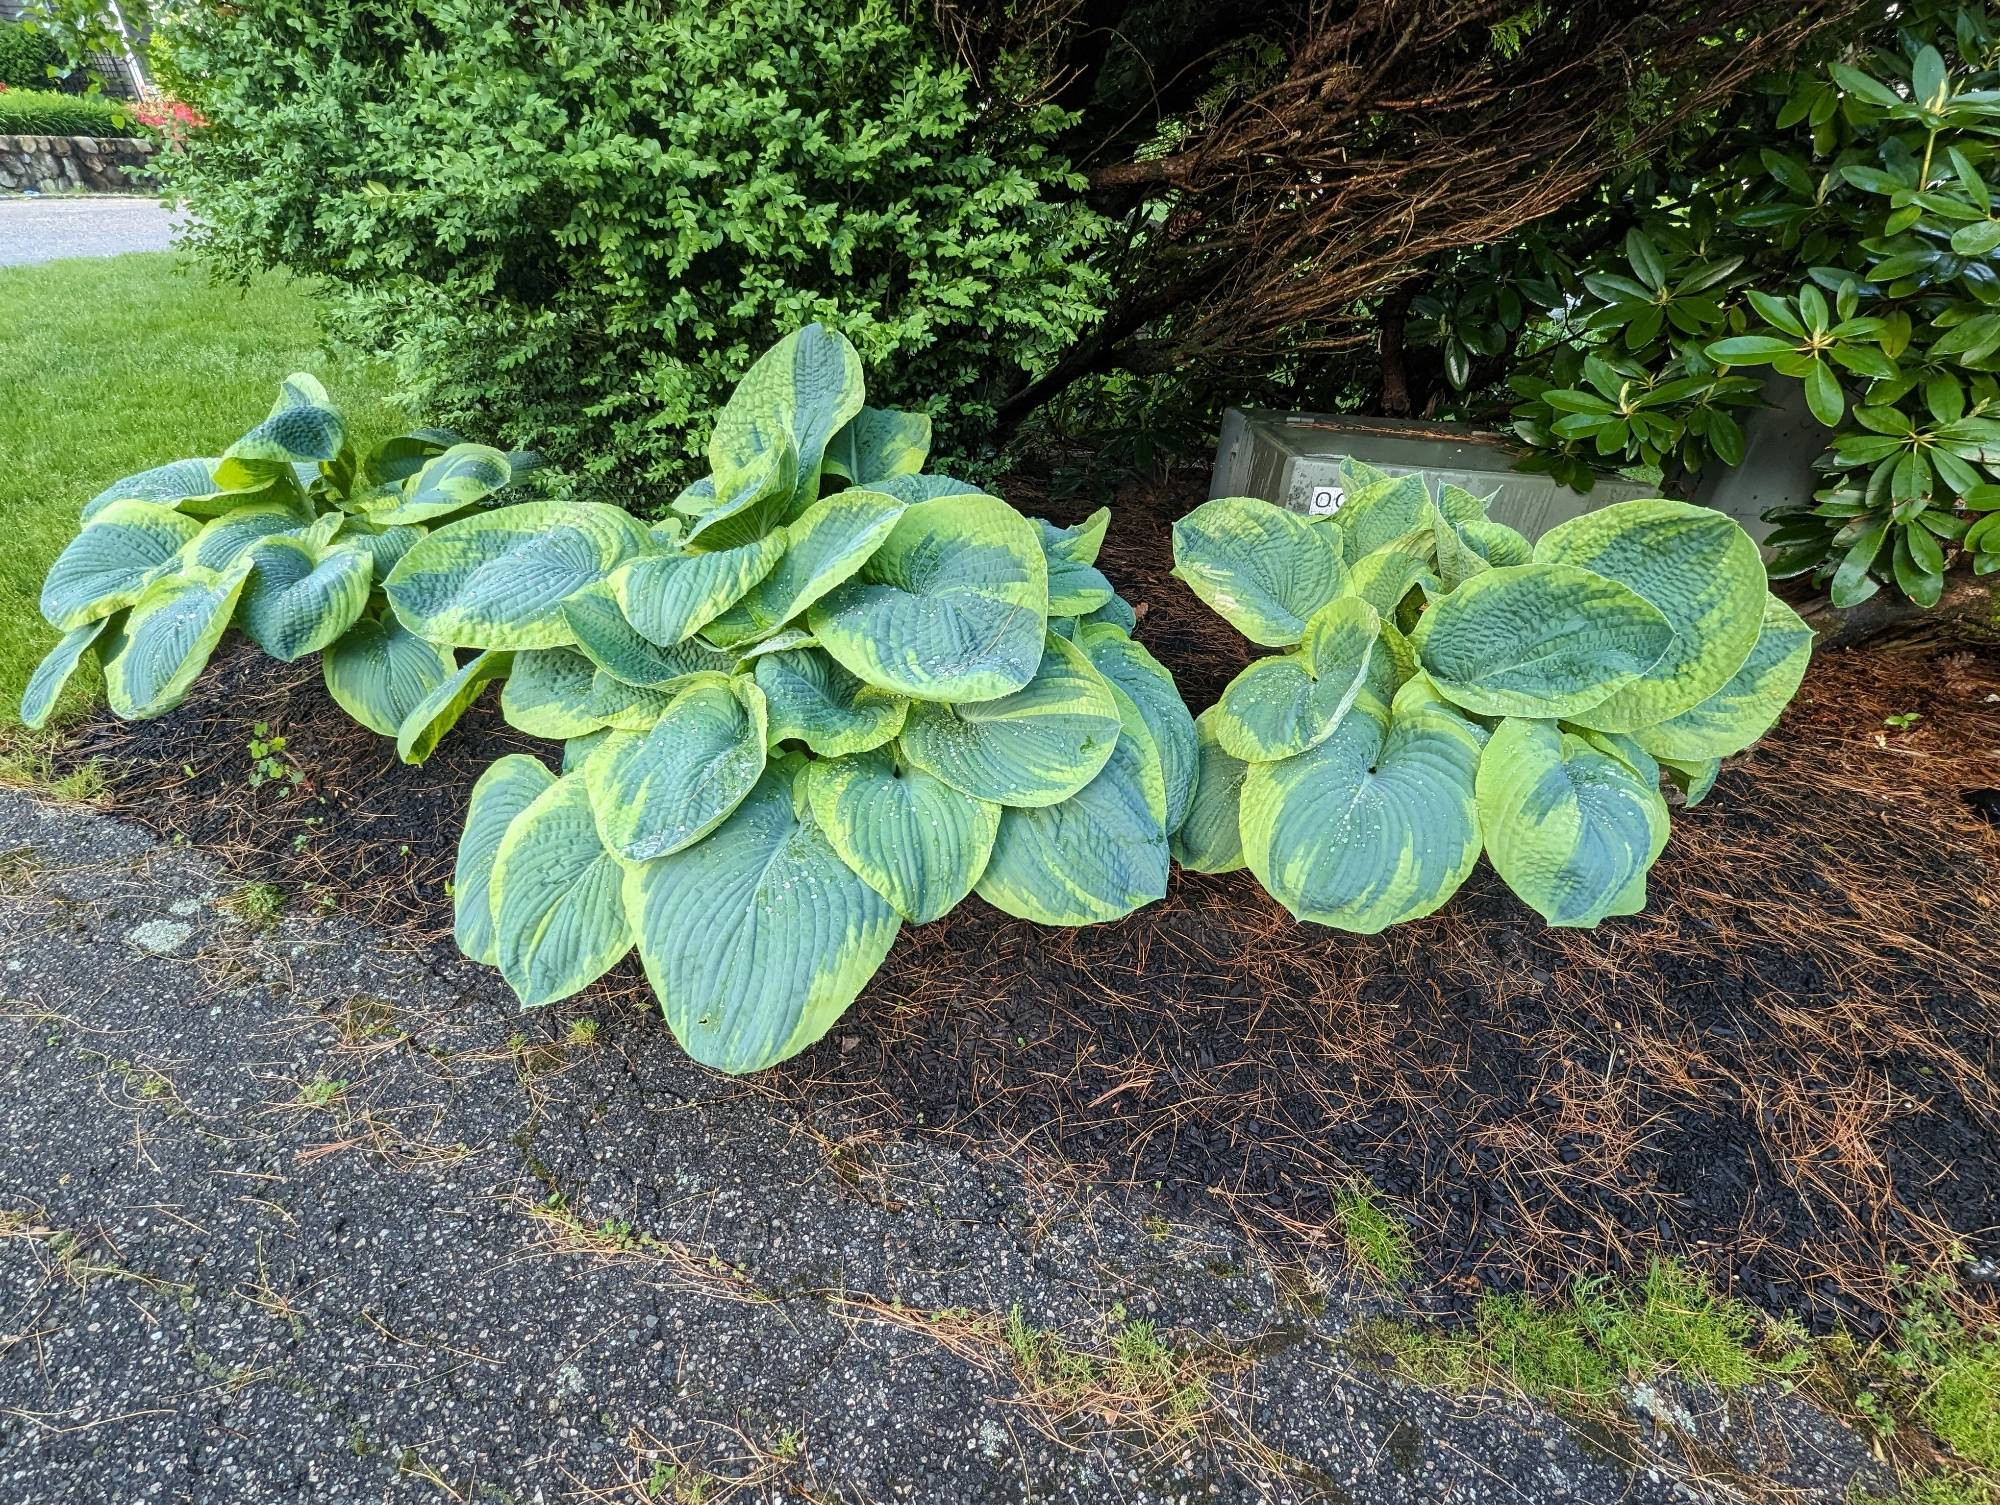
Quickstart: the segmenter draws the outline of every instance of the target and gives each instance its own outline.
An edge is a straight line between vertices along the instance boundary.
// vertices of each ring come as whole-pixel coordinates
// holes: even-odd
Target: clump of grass
[[[1402,1285],[1416,1272],[1416,1250],[1405,1221],[1379,1201],[1371,1187],[1359,1182],[1341,1193],[1335,1205],[1335,1212],[1349,1256],[1383,1283],[1392,1286]]]
[[[68,771],[59,771],[54,754],[60,742],[56,735],[46,731],[38,733],[19,731],[0,737],[0,786],[33,789],[65,803],[94,803],[103,799],[109,792],[109,779],[102,759],[89,758]]]
[[[287,902],[284,890],[269,882],[249,882],[238,887],[223,900],[224,906],[240,920],[258,930],[269,929],[281,917]]]
[[[1970,1327],[1952,1308],[1953,1282],[1941,1273],[1913,1280],[1905,1270],[1895,1272],[1905,1294],[1893,1345],[1850,1366],[1861,1376],[1855,1401],[1880,1434],[1893,1435],[1899,1420],[1915,1421],[1967,1464],[1990,1474],[2000,1474],[2000,1327]],[[1964,1475],[1954,1487],[1968,1487],[1967,1480],[1995,1495],[2000,1493],[1994,1481]]]
[[[1197,1356],[1166,1343],[1150,1321],[1125,1319],[1122,1308],[1114,1311],[1108,1354],[1097,1355],[1072,1346],[1060,1333],[1031,1326],[1017,1303],[1003,1323],[1002,1334],[1024,1387],[1047,1402],[1066,1409],[1106,1411],[1155,1420],[1170,1429],[1181,1429],[1211,1407],[1212,1395],[1207,1370]]]
[[[1581,1283],[1564,1299],[1542,1303],[1520,1295],[1491,1294],[1482,1299],[1470,1326],[1451,1332],[1380,1321],[1367,1331],[1372,1344],[1412,1378],[1437,1387],[1461,1392],[1509,1385],[1548,1403],[1589,1403],[1609,1397],[1625,1382],[1668,1375],[1730,1391],[1796,1371],[1809,1355],[1795,1330],[1776,1329],[1750,1306],[1715,1292],[1696,1274],[1673,1260],[1658,1260],[1636,1286],[1619,1287],[1606,1277]]]
[[[576,1018],[569,1023],[566,1033],[566,1040],[569,1045],[577,1047],[588,1047],[596,1043],[600,1030],[600,1021],[590,1018]]]

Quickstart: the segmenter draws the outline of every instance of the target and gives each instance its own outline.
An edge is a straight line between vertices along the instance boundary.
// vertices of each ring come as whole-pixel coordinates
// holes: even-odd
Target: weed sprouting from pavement
[[[1122,1309],[1114,1310],[1108,1355],[1094,1354],[1072,1346],[1060,1333],[1030,1325],[1017,1303],[1005,1318],[1001,1333],[1022,1384],[1031,1394],[1062,1409],[1133,1411],[1158,1419],[1170,1430],[1187,1425],[1211,1407],[1212,1393],[1206,1367],[1198,1355],[1166,1344],[1150,1321],[1125,1318]]]
[[[36,790],[64,803],[95,803],[107,797],[110,787],[109,771],[101,758],[89,758],[64,771],[55,756],[60,739],[52,732],[33,733],[17,731],[0,738],[0,786]]]
[[[249,882],[241,885],[225,898],[224,905],[238,919],[258,930],[270,929],[283,914],[287,901],[284,891],[276,885],[268,882]]]

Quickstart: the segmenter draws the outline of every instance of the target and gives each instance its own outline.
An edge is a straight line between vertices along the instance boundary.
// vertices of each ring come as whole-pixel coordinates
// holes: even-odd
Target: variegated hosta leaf
[[[1499,494],[1497,490],[1482,497],[1452,483],[1444,482],[1438,488],[1436,504],[1440,513],[1449,521],[1456,524],[1478,523],[1488,521],[1488,506]],[[1520,560],[1489,560],[1494,563],[1526,562],[1525,557]]]
[[[183,561],[197,567],[221,571],[234,567],[262,538],[303,531],[315,522],[310,507],[294,493],[276,492],[270,495],[246,499],[242,505],[212,520],[184,547]]]
[[[1420,652],[1425,670],[1444,697],[1477,714],[1573,719],[1648,672],[1672,643],[1675,632],[1664,615],[1625,585],[1571,564],[1537,564],[1489,569],[1433,603],[1425,617]]]
[[[1373,607],[1357,597],[1343,596],[1329,603],[1309,621],[1300,650],[1257,660],[1240,673],[1222,693],[1212,727],[1224,751],[1245,762],[1269,762],[1303,753],[1331,734],[1366,686],[1383,626]]]
[[[733,652],[738,665],[753,664],[756,659],[769,654],[787,652],[801,648],[818,647],[817,641],[808,630],[802,627],[793,627],[782,630],[762,641]]]
[[[1114,593],[1110,601],[1103,606],[1078,618],[1079,625],[1107,625],[1114,626],[1129,635],[1137,628],[1137,614],[1132,605]]]
[[[511,670],[514,652],[506,650],[485,650],[473,656],[413,707],[397,730],[398,757],[405,763],[422,764],[492,680],[505,677]]]
[[[485,445],[460,442],[430,460],[407,481],[391,504],[369,512],[373,520],[382,525],[426,523],[473,506],[509,485],[514,476],[506,453]]]
[[[868,489],[849,489],[818,500],[776,536],[781,552],[774,566],[741,597],[707,624],[703,636],[722,646],[745,645],[767,637],[852,576],[884,542],[905,510],[905,504]]]
[[[1106,606],[1116,594],[1107,578],[1094,567],[1111,518],[1109,508],[1099,508],[1081,523],[1061,529],[1043,519],[1034,519],[1048,566],[1050,613],[1057,616],[1082,616]]]
[[[1464,531],[1441,514],[1434,511],[1432,517],[1436,571],[1440,588],[1447,592],[1455,590],[1472,576],[1486,571],[1491,565],[1481,552],[1475,548]]]
[[[245,633],[271,656],[285,663],[324,649],[352,627],[366,609],[373,577],[371,555],[359,549],[340,547],[320,555],[303,539],[275,535],[259,541],[248,553],[253,568],[241,604],[240,623]]]
[[[717,494],[712,476],[706,496],[692,485],[673,505],[689,519],[682,547],[717,552],[755,542],[781,525],[802,480],[795,440],[789,432],[753,436],[762,447],[732,479],[731,489]]]
[[[844,862],[907,921],[923,923],[943,916],[970,892],[988,862],[1000,819],[1000,806],[969,797],[915,767],[899,764],[891,749],[881,748],[811,763],[803,773],[804,789],[816,823]]]
[[[599,669],[593,678],[588,709],[591,715],[612,729],[645,731],[651,728],[681,690],[697,682],[702,677],[695,675],[684,676],[668,688],[643,687],[629,684]]]
[[[1483,517],[1457,520],[1457,530],[1461,538],[1492,566],[1524,565],[1534,559],[1534,545],[1521,533],[1508,525]],[[1446,487],[1447,492],[1456,488]]]
[[[820,645],[865,683],[919,700],[945,702],[990,700],[1017,691],[1032,678],[1041,660],[1048,600],[1046,564],[1032,523],[1003,501],[976,492],[911,504],[882,543],[852,578],[810,608],[807,620]]]
[[[356,520],[340,534],[343,545],[361,549],[370,555],[376,581],[384,580],[399,561],[425,534],[425,530],[417,526],[401,525],[378,529]]]
[[[1768,582],[1758,546],[1738,523],[1711,508],[1665,499],[1621,502],[1568,520],[1543,536],[1535,546],[1536,561],[1579,566],[1628,586],[1666,616],[1675,634],[1664,654],[1639,678],[1574,718],[1607,731],[1631,731],[1679,715],[1720,689],[1744,663],[1757,639]]]
[[[901,731],[911,702],[862,683],[817,648],[801,648],[757,657],[753,674],[768,703],[768,738],[772,747],[787,739],[800,741],[821,757],[833,758],[881,747]]]
[[[425,428],[389,438],[378,445],[361,466],[363,479],[371,485],[390,485],[398,487],[421,470],[429,461],[462,441],[449,430]]]
[[[1054,634],[1045,634],[1041,664],[1026,687],[998,699],[951,706],[928,701],[911,707],[899,740],[904,760],[973,797],[1015,807],[1054,805],[1083,789],[1104,765],[1119,737],[1122,719],[1111,688],[1078,647]]]
[[[1288,646],[1301,641],[1307,619],[1341,592],[1346,580],[1341,534],[1258,498],[1211,499],[1173,525],[1174,574],[1192,588],[1196,595],[1251,641],[1267,646]]]
[[[201,532],[201,524],[168,508],[138,500],[120,500],[105,506],[68,544],[49,569],[41,590],[40,611],[50,624],[66,632],[134,603],[153,580],[176,569],[176,555]]]
[[[567,739],[564,744],[560,772],[565,775],[582,769],[589,758],[603,742],[621,729],[608,727]]]
[[[297,463],[331,463],[339,457],[346,441],[344,420],[321,384],[307,373],[294,373],[282,382],[279,396],[267,418],[230,446],[216,463],[213,474],[218,491],[241,491],[266,483],[272,476],[289,473]]]
[[[501,841],[514,820],[557,781],[540,759],[524,754],[508,754],[491,763],[475,783],[458,846],[453,877],[454,931],[458,946],[470,960],[490,966],[497,961],[497,938],[494,930],[490,884]]]
[[[1197,734],[1197,769],[1194,789],[1186,816],[1171,838],[1172,856],[1187,870],[1206,873],[1230,873],[1245,866],[1240,824],[1240,796],[1248,765],[1224,751],[1213,732],[1217,709],[1212,707],[1194,720]]]
[[[30,730],[38,730],[44,726],[82,657],[112,622],[109,616],[88,622],[65,633],[40,662],[29,679],[20,707],[20,720]]]
[[[628,870],[626,904],[640,939],[640,955],[674,1037],[698,1062],[737,1075],[774,1065],[816,1042],[847,1009],[886,957],[901,923],[893,908],[844,864],[814,821],[795,807],[790,760],[773,765],[751,793],[709,838],[670,855]]]
[[[1428,526],[1431,506],[1426,480],[1419,473],[1396,476],[1384,476],[1348,493],[1343,504],[1332,520],[1334,530],[1340,538],[1346,561],[1350,564],[1412,532]]]
[[[660,690],[675,689],[697,673],[732,671],[737,657],[713,648],[697,638],[663,648],[644,637],[628,622],[609,582],[603,580],[575,594],[564,605],[564,615],[581,652],[614,678],[632,686]]]
[[[983,493],[979,487],[946,475],[932,473],[898,474],[869,483],[868,488],[909,505],[944,497]]]
[[[1345,593],[1367,602],[1384,622],[1392,620],[1404,599],[1422,582],[1435,579],[1434,536],[1420,529],[1358,559],[1349,569]]]
[[[1040,924],[1074,926],[1112,921],[1165,896],[1170,866],[1168,840],[1149,797],[1143,755],[1135,739],[1120,739],[1109,760],[1082,790],[1051,806],[1003,809],[991,855],[975,890],[1002,912]]]
[[[609,584],[626,619],[643,636],[660,647],[684,642],[771,573],[786,548],[782,533],[773,533],[737,547],[701,553],[647,553],[626,561],[610,574]]]
[[[502,691],[501,712],[509,725],[529,736],[560,740],[597,730],[605,724],[603,718],[591,713],[592,697],[597,667],[587,656],[568,647],[517,651]]]
[[[1712,790],[1720,771],[1721,760],[1718,756],[1696,761],[1676,760],[1663,758],[1658,760],[1663,772],[1682,794],[1687,808],[1697,807]]]
[[[1669,816],[1655,782],[1649,785],[1624,762],[1546,720],[1504,718],[1489,741],[1477,775],[1478,810],[1487,852],[1495,869],[1521,899],[1553,926],[1593,927],[1608,915],[1636,913],[1645,903],[1645,876],[1668,837]]]
[[[1441,703],[1426,698],[1414,680],[1391,709],[1364,695],[1326,741],[1293,759],[1249,765],[1241,790],[1241,830],[1246,861],[1266,890],[1298,918],[1366,934],[1434,912],[1456,892],[1476,863],[1482,842],[1473,786],[1483,743],[1478,728]]]
[[[568,597],[610,574],[620,562],[648,545],[644,529],[622,508],[593,503],[531,502],[473,514],[432,531],[405,555],[388,576],[384,588],[397,614],[411,630],[434,641],[478,648],[509,649],[566,646],[574,641],[562,609]]]
[[[1766,593],[1760,633],[1747,659],[1726,684],[1698,705],[1670,719],[1636,732],[1635,739],[1651,754],[1663,760],[1693,762],[1729,756],[1750,747],[1771,729],[1803,680],[1810,659],[1813,632],[1788,605]]]
[[[114,715],[127,720],[149,719],[173,709],[184,698],[227,629],[250,572],[247,560],[222,573],[192,566],[158,580],[148,587],[101,651],[104,661],[107,701]]]
[[[825,451],[823,469],[860,487],[893,476],[919,473],[930,450],[933,423],[929,414],[864,407],[836,433]]]
[[[796,501],[801,507],[817,499],[819,472],[830,441],[863,407],[863,377],[859,355],[844,337],[815,322],[780,341],[755,362],[736,387],[717,419],[707,450],[718,496],[727,497],[738,491],[741,477],[758,474],[765,455],[776,443],[789,442],[796,454]]]
[[[1144,720],[1160,755],[1167,802],[1166,826],[1170,834],[1181,826],[1193,794],[1198,756],[1195,724],[1169,671],[1120,627],[1107,623],[1080,624],[1073,639],[1098,672],[1129,697]]]
[[[359,621],[324,651],[321,670],[329,694],[353,719],[380,735],[396,737],[414,710],[458,672],[451,651],[415,636],[390,614]]]
[[[497,967],[524,1006],[545,1005],[576,994],[607,971],[631,949],[635,938],[623,903],[624,868],[600,841],[583,777],[574,774],[555,780],[529,803],[506,828],[492,863],[489,897]]]
[[[627,861],[642,862],[682,849],[714,831],[755,786],[766,765],[767,714],[764,694],[748,676],[704,678],[682,689],[648,732],[621,731],[606,739],[585,764],[583,771],[606,845]]]
[[[126,500],[141,502],[167,509],[179,508],[188,502],[212,500],[219,495],[211,473],[215,461],[208,459],[183,459],[170,462],[124,478],[107,487],[85,504],[80,518],[89,523],[115,502]]]

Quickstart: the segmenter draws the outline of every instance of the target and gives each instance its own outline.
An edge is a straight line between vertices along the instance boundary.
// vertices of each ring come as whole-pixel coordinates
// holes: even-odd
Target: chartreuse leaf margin
[[[1665,498],[1616,503],[1562,524],[1531,545],[1462,490],[1353,468],[1339,513],[1311,520],[1254,499],[1212,499],[1175,527],[1176,573],[1250,640],[1287,651],[1253,661],[1197,721],[1193,794],[1170,844],[1187,869],[1218,874],[1244,867],[1297,918],[1366,934],[1437,911],[1485,856],[1518,896],[1552,925],[1585,927],[1644,908],[1647,875],[1669,837],[1664,776],[1691,806],[1707,794],[1723,760],[1767,733],[1803,680],[1813,633],[1768,587],[1761,553],[1737,523],[1712,510]]]

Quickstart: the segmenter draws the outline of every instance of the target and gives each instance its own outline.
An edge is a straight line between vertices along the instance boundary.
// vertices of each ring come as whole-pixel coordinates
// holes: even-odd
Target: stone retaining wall
[[[76,192],[129,192],[153,186],[150,172],[135,176],[125,171],[127,167],[146,168],[156,148],[155,143],[142,139],[0,135],[0,191],[32,190],[43,193]]]

